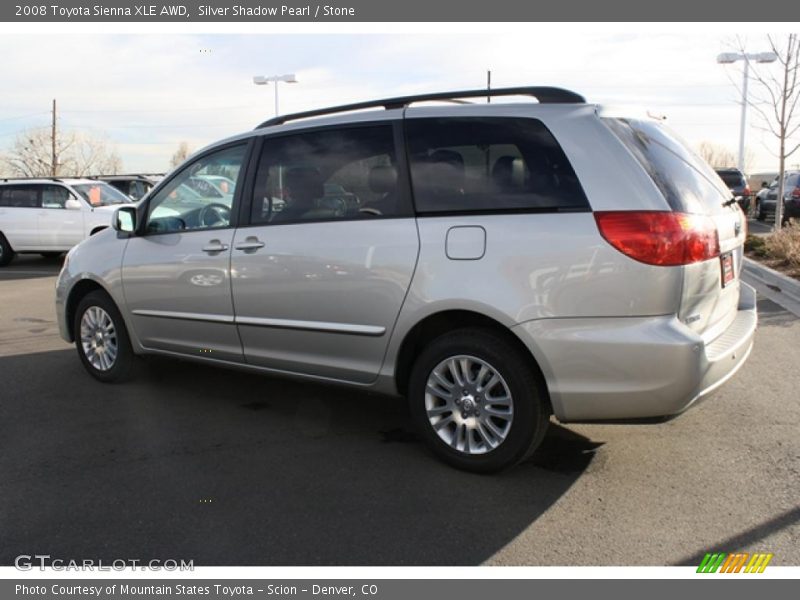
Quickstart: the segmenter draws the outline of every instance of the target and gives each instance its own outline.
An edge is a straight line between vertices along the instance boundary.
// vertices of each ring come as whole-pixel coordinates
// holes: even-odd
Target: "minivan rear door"
[[[688,149],[687,145],[660,122],[648,120],[605,118],[603,120],[648,173],[673,211],[707,216],[714,221],[719,237],[720,257],[683,266],[683,287],[679,315],[681,321],[708,341],[714,338],[726,328],[736,316],[739,298],[739,276],[741,269],[746,226],[744,215],[733,200],[731,192],[708,164]]]

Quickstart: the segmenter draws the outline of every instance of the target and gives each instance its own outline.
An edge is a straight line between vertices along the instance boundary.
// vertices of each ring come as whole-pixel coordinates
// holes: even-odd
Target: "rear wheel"
[[[122,382],[130,376],[135,359],[125,325],[120,313],[113,301],[105,292],[97,290],[88,294],[79,302],[75,315],[74,328],[75,344],[81,361],[88,372],[97,379],[104,382]]]
[[[413,367],[409,384],[409,400],[412,416],[419,431],[431,449],[444,461],[458,468],[478,472],[494,472],[515,464],[530,455],[541,442],[549,423],[549,408],[543,383],[531,360],[504,337],[489,329],[462,329],[444,335],[432,341],[422,352]]]
[[[0,235],[0,267],[8,265],[14,257],[15,253],[5,237],[1,232]]]

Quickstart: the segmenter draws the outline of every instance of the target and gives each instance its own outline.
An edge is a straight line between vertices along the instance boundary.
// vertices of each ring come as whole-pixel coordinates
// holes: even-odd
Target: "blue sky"
[[[17,133],[28,128],[48,126],[51,98],[59,99],[59,126],[103,135],[120,153],[125,171],[164,171],[179,142],[186,140],[194,150],[223,137],[251,128],[274,113],[272,86],[254,86],[254,74],[296,73],[300,83],[280,87],[281,113],[401,94],[485,86],[486,69],[493,71],[493,86],[532,85],[558,85],[574,89],[594,102],[643,106],[668,117],[668,124],[693,145],[705,140],[736,150],[738,145],[740,69],[714,63],[717,53],[731,49],[732,40],[727,35],[702,33],[576,33],[567,25],[531,25],[530,31],[501,34],[290,34],[193,35],[188,33],[127,35],[123,34],[0,35],[0,82],[0,152],[9,146]],[[777,145],[759,130],[755,113],[750,110],[747,146],[755,157],[753,170],[773,170],[775,161],[769,150]],[[748,41],[748,50],[763,51],[764,42],[755,37]]]

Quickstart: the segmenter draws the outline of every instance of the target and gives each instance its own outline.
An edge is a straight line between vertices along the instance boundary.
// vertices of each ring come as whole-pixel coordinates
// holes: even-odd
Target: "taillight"
[[[624,254],[636,260],[650,265],[667,266],[684,265],[702,261],[719,256],[720,252],[717,228],[713,220],[707,216],[667,211],[601,211],[594,214],[600,233],[611,245]]]
[[[743,196],[745,196],[746,197],[751,195],[751,191],[749,187],[750,186],[745,186],[744,190],[743,191]]]
[[[791,194],[792,198],[799,199],[800,199],[800,187],[795,187]]]

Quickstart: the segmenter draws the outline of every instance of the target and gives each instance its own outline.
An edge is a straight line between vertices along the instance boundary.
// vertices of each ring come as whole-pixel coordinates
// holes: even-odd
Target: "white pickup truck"
[[[119,205],[131,202],[131,199],[107,183],[91,179],[50,178],[34,179],[10,179],[0,179],[0,267],[7,265],[17,253],[38,253],[49,257],[65,252],[91,235],[109,226],[114,212]]]

